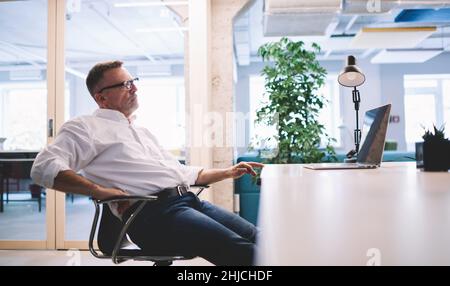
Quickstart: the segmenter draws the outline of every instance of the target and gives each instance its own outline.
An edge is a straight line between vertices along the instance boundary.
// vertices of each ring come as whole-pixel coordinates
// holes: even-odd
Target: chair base
[[[173,261],[155,261],[153,265],[154,266],[169,266],[173,264]]]

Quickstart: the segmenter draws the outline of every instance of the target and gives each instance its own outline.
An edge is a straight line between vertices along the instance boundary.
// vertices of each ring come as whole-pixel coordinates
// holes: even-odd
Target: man
[[[99,107],[92,115],[79,117],[66,122],[62,127],[53,144],[46,147],[36,158],[31,173],[33,180],[38,184],[64,192],[86,195],[101,200],[118,195],[159,195],[163,198],[158,204],[147,204],[133,223],[129,230],[130,238],[143,249],[154,250],[159,253],[193,255],[200,256],[217,265],[252,265],[255,249],[255,241],[257,230],[254,226],[238,216],[199,199],[190,192],[184,191],[179,193],[175,191],[177,186],[202,185],[209,184],[229,178],[238,178],[247,173],[255,176],[254,167],[263,167],[261,163],[243,162],[226,169],[205,169],[181,165],[176,158],[161,148],[156,139],[147,129],[133,125],[133,112],[138,108],[137,89],[135,81],[120,61],[98,63],[89,72],[86,82],[89,91]],[[122,219],[128,218],[137,204],[124,203],[110,206],[114,214]],[[78,171],[82,171],[83,176],[76,175]]]

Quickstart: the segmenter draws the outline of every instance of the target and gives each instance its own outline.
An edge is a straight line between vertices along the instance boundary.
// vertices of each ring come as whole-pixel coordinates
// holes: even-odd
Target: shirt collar
[[[100,109],[95,110],[93,114],[96,117],[98,117],[111,120],[118,122],[131,123],[136,119],[136,115],[132,115],[127,119],[124,114],[116,110],[100,108]]]

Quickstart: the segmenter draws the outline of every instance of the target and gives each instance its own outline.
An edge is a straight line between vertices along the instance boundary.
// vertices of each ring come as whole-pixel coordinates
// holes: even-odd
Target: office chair
[[[176,260],[187,260],[195,258],[195,256],[169,255],[157,255],[141,249],[128,238],[127,231],[129,227],[147,203],[156,202],[159,198],[153,194],[148,196],[117,196],[104,200],[93,200],[95,208],[95,213],[89,239],[89,249],[92,255],[101,259],[112,259],[113,263],[118,264],[128,260],[147,261],[152,261],[154,266],[169,266]],[[135,204],[139,204],[136,209],[124,223],[112,213],[107,203],[114,202],[126,201],[129,200],[139,200]],[[93,244],[99,220],[100,210],[102,211],[97,238],[98,246],[101,254],[95,250]],[[210,186],[202,185],[194,185],[190,188],[198,188],[196,195],[199,196],[202,191]]]

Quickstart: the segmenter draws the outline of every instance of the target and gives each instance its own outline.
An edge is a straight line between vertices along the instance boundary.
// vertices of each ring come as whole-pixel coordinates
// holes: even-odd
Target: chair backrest
[[[100,220],[97,240],[99,249],[103,254],[108,255],[112,255],[112,254],[117,238],[119,235],[123,226],[123,224],[120,219],[113,215],[108,205],[104,204],[102,207],[102,214]]]

